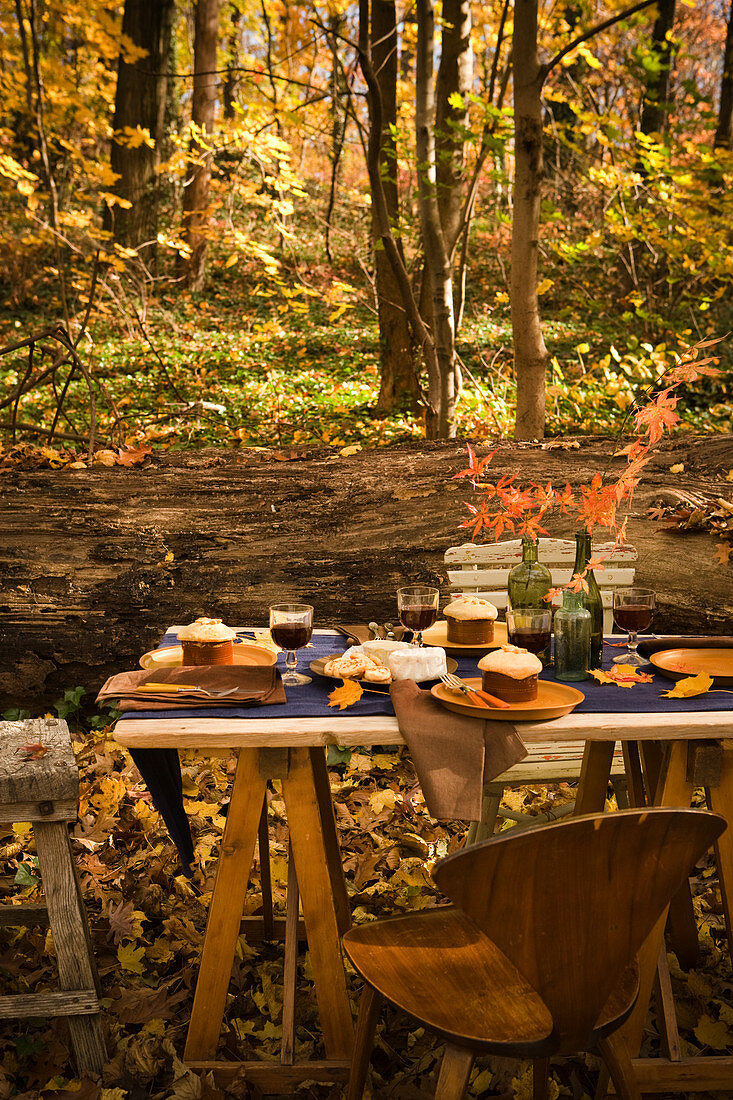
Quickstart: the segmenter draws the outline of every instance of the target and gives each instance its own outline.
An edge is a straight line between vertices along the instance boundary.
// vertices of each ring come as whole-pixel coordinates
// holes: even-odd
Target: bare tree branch
[[[640,0],[642,1],[618,13],[606,20],[596,25],[573,40],[553,57],[551,61],[540,66],[541,79],[542,83],[547,75],[560,61],[564,57],[581,44],[610,27],[640,11],[656,4],[658,0]]]

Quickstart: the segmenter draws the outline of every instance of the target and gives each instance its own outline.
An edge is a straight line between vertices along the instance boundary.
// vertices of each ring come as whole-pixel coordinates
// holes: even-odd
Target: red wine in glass
[[[551,635],[550,631],[519,631],[515,629],[511,634],[510,639],[511,644],[524,648],[533,653],[538,654],[546,650],[550,643]]]
[[[271,628],[271,635],[276,644],[282,649],[288,651],[296,650],[307,645],[312,635],[312,627],[301,623],[282,622],[274,624]]]
[[[400,618],[403,626],[407,629],[417,633],[429,628],[435,622],[437,615],[437,608],[421,605],[411,606],[403,607],[400,612]]]
[[[282,603],[270,606],[269,624],[272,639],[286,654],[286,669],[282,676],[283,685],[296,686],[311,683],[311,678],[297,672],[297,650],[307,645],[312,635],[313,625],[313,606],[299,603]]]
[[[625,604],[614,609],[614,617],[618,626],[623,630],[629,632],[638,632],[645,631],[652,621],[653,611],[651,607],[644,605]]]

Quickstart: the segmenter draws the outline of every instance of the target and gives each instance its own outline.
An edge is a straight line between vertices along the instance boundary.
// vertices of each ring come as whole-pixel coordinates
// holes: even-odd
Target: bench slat
[[[487,588],[497,585],[504,586],[508,583],[509,568],[480,569],[467,565],[460,569],[449,569],[447,572],[450,585],[465,589],[469,586]],[[600,588],[609,587],[621,587],[634,584],[635,570],[631,568],[622,569],[614,568],[598,571],[595,575]],[[553,585],[565,585],[572,579],[572,568],[556,568],[550,567]]]
[[[449,548],[445,555],[445,562],[450,565],[463,563],[494,564],[499,565],[505,562],[510,567],[522,560],[522,549],[521,540],[509,540],[505,542],[486,544],[467,543]],[[575,540],[539,539],[538,552],[540,561],[547,565],[573,564],[575,559]],[[592,552],[595,557],[609,555],[606,559],[607,564],[629,564],[637,560],[638,555],[635,547],[627,545],[613,549],[613,543],[592,544]]]

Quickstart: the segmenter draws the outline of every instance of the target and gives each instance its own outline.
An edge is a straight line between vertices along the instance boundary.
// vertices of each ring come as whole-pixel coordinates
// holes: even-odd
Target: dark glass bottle
[[[583,604],[591,612],[591,632],[590,669],[598,669],[602,668],[603,642],[603,610],[601,594],[594,574],[592,569],[586,572],[584,577],[588,590],[583,592]],[[591,557],[591,534],[587,531],[578,531],[576,535],[576,556],[573,570],[574,574],[582,573]]]
[[[508,578],[508,597],[509,607],[514,609],[533,608],[545,610],[549,607],[545,597],[552,584],[551,571],[538,561],[538,543],[528,536],[523,536],[522,541],[523,560],[511,569]]]

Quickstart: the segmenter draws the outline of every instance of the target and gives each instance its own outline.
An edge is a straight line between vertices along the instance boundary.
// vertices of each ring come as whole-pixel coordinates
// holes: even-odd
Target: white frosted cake
[[[405,649],[398,649],[389,654],[387,661],[394,680],[412,679],[416,681],[422,681],[436,679],[447,672],[446,655],[444,649],[437,647],[419,647],[410,645]]]
[[[489,644],[493,641],[494,623],[498,614],[497,608],[491,602],[480,597],[469,595],[462,595],[451,602],[443,609],[447,625],[447,640],[452,643],[470,645],[480,645]]]
[[[482,673],[482,686],[484,690],[491,693],[508,702],[522,702],[536,699],[538,691],[538,676],[543,666],[537,656],[523,648],[507,644],[483,657],[477,664]]]

